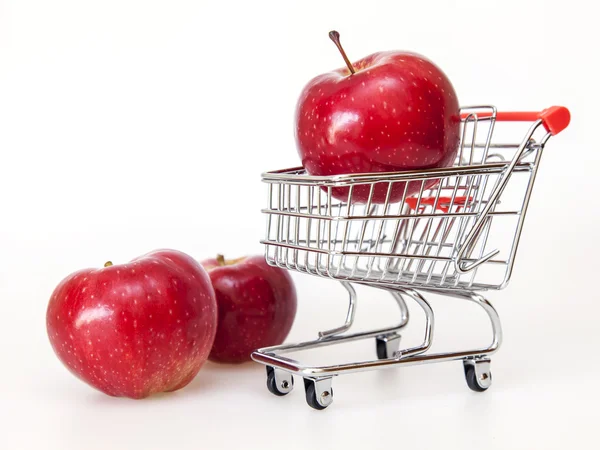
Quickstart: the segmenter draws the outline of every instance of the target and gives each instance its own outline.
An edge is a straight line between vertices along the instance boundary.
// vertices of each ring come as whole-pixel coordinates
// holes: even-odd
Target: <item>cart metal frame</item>
[[[474,391],[483,392],[491,386],[490,356],[497,351],[502,341],[501,323],[496,310],[478,291],[504,288],[509,282],[529,201],[543,150],[549,138],[566,128],[571,118],[565,107],[552,107],[540,112],[499,112],[492,105],[461,109],[461,143],[456,163],[453,167],[421,171],[323,176],[310,176],[301,168],[264,173],[263,180],[269,186],[269,206],[262,211],[268,216],[265,243],[267,263],[275,266],[340,281],[349,294],[348,310],[344,324],[334,329],[319,332],[315,340],[263,348],[253,352],[252,359],[267,366],[267,387],[275,395],[287,395],[294,387],[294,374],[303,378],[307,403],[314,409],[324,409],[333,402],[332,378],[338,375],[393,367],[456,360],[462,360],[467,384]],[[492,340],[489,346],[461,351],[438,353],[429,353],[434,337],[434,311],[422,293],[434,293],[471,301],[482,307],[491,322]],[[356,311],[357,296],[352,282],[388,291],[399,307],[399,321],[395,326],[350,334]],[[283,354],[374,337],[378,359],[317,367],[303,364]],[[425,312],[424,338],[419,346],[400,349],[400,332],[410,320],[405,298],[413,299]],[[496,122],[531,122],[529,128],[519,144],[498,144],[492,141]],[[367,203],[356,202],[355,191],[369,189]],[[385,193],[385,202],[376,202],[377,193]]]

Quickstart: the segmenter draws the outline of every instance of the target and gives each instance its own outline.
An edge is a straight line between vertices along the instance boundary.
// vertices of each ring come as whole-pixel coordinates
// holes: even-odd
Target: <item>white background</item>
[[[600,216],[597,190],[598,144],[598,25],[585,1],[448,1],[426,2],[330,1],[230,2],[131,0],[0,0],[0,449],[175,449],[343,447],[464,448],[595,448],[599,401],[598,320],[600,298],[597,291]],[[571,109],[573,120],[567,131],[549,142],[535,187],[512,283],[506,290],[489,294],[504,321],[505,343],[493,360],[494,385],[484,394],[475,394],[466,387],[459,362],[340,377],[334,381],[335,403],[323,413],[306,407],[299,379],[293,394],[279,399],[266,392],[263,367],[250,363],[237,368],[208,364],[187,389],[141,401],[105,397],[72,377],[55,358],[45,333],[45,310],[52,288],[70,272],[107,261],[122,262],[156,248],[172,247],[203,259],[220,251],[231,257],[261,252],[265,191],[260,172],[299,164],[293,141],[293,111],[300,89],[311,77],[343,64],[326,34],[336,27],[352,60],[383,49],[409,49],[429,56],[451,77],[462,104],[494,104],[503,110],[532,110],[562,103]],[[337,325],[344,315],[345,295],[337,283],[295,274],[300,299],[297,320],[289,340],[313,338],[317,330]],[[438,316],[437,350],[484,344],[487,330],[479,312],[455,299],[433,299]],[[359,326],[386,324],[395,311],[383,292],[360,289]],[[334,351],[336,359],[373,357],[372,341]],[[407,345],[420,339],[419,314],[403,336]]]

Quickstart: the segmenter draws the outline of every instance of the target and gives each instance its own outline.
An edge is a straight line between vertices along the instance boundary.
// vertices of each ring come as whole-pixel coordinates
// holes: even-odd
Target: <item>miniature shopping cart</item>
[[[264,173],[263,180],[268,186],[267,228],[265,237],[266,259],[270,265],[340,281],[350,295],[346,322],[340,327],[319,333],[316,340],[259,349],[251,357],[267,367],[267,387],[275,395],[285,395],[293,389],[293,375],[303,377],[307,403],[315,409],[325,409],[333,400],[332,377],[343,374],[408,365],[455,360],[462,360],[467,384],[473,391],[484,392],[491,384],[490,357],[500,346],[502,337],[500,320],[493,306],[476,291],[505,288],[511,275],[528,204],[544,147],[550,137],[562,131],[570,121],[569,111],[563,107],[552,107],[540,112],[497,112],[495,107],[465,107],[461,111],[461,144],[454,167],[405,172],[357,174],[329,176],[310,176],[301,168]],[[434,312],[422,293],[436,293],[469,300],[482,307],[490,318],[493,337],[490,347],[447,353],[430,353],[434,328]],[[356,294],[351,282],[388,290],[400,309],[400,320],[395,326],[364,332],[348,333],[355,317]],[[292,352],[369,338],[376,340],[376,360],[312,367],[282,355]],[[401,349],[399,332],[408,322],[407,298],[414,300],[426,313],[424,341],[417,347]],[[496,143],[510,140],[521,122],[531,122],[522,142],[515,144]],[[385,201],[374,202],[374,196],[386,192]],[[365,200],[355,201],[358,191]]]

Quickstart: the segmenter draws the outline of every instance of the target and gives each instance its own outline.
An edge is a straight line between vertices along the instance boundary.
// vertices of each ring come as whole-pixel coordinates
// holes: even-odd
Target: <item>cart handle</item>
[[[496,120],[511,121],[535,121],[531,126],[525,138],[520,145],[511,161],[504,170],[501,178],[491,194],[488,202],[480,213],[475,223],[455,257],[454,264],[456,272],[462,274],[470,272],[499,253],[497,249],[483,256],[478,260],[469,264],[464,261],[472,250],[480,232],[488,219],[488,214],[494,206],[506,186],[515,167],[522,157],[536,129],[542,124],[550,135],[556,135],[568,126],[570,119],[570,113],[566,107],[554,106],[539,112],[508,112],[495,114]],[[481,117],[494,117],[494,113],[484,113]],[[548,140],[546,138],[542,140],[542,145]]]
[[[570,122],[570,112],[566,107],[560,106],[552,106],[539,112],[495,112],[495,121],[509,121],[532,122],[537,120],[541,120],[544,127],[551,135],[556,135],[566,128]],[[482,112],[475,114],[477,118],[483,118],[494,117],[494,112]],[[460,117],[464,120],[471,116],[471,113],[462,113]]]

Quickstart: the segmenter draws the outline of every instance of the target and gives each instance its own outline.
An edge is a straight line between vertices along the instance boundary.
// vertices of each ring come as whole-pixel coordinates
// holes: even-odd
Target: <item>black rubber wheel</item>
[[[387,352],[387,343],[381,339],[380,338],[376,338],[376,351],[378,359],[382,360],[387,358],[388,360],[389,356]]]
[[[270,366],[266,366],[267,374],[267,382],[266,382],[268,390],[273,394],[277,396],[282,396],[287,395],[290,391],[284,392],[280,391],[275,378],[275,372],[274,368]],[[294,383],[292,376],[292,387]]]
[[[477,377],[474,366],[470,364],[464,364],[464,369],[465,377],[468,387],[472,390],[476,392],[483,392],[487,390],[489,386],[485,387],[481,386]],[[491,382],[491,372],[489,375]]]
[[[305,379],[304,382],[305,386],[306,400],[309,406],[316,410],[323,410],[327,408],[327,406],[324,406],[318,403],[317,400],[315,388],[315,384],[311,381]],[[331,395],[333,399],[333,389],[331,389]]]

